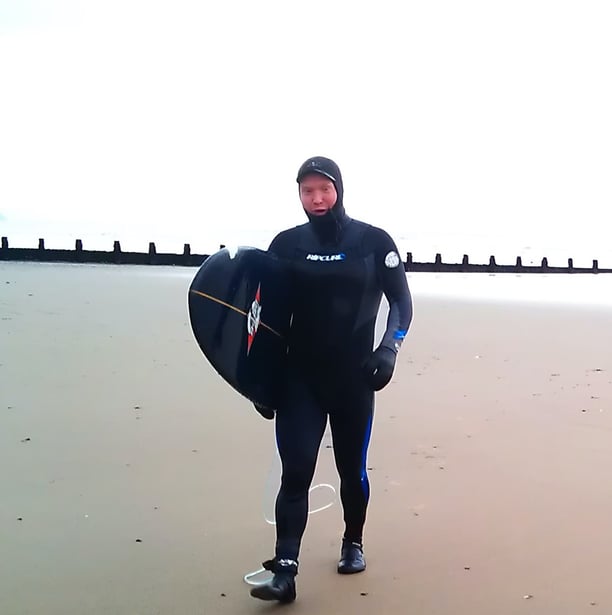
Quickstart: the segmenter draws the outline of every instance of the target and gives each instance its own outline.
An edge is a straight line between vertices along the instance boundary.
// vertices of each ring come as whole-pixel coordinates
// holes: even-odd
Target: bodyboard
[[[208,257],[199,268],[190,285],[188,297],[188,304],[191,327],[195,338],[201,350],[214,369],[234,389],[252,402],[267,408],[276,409],[285,379],[287,341],[291,316],[289,302],[289,269],[285,263],[270,253],[252,247],[240,247],[235,252],[225,248]]]

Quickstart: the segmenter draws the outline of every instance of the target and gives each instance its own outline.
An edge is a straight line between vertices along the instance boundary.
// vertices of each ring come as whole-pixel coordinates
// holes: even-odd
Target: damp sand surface
[[[0,264],[0,608],[2,615],[214,615],[270,612],[270,605],[253,600],[243,577],[272,555],[274,528],[269,522],[277,471],[272,423],[264,420],[209,367],[192,338],[186,304],[187,289],[195,269],[5,263]],[[310,516],[301,557],[297,602],[289,608],[292,613],[351,615],[362,613],[453,615],[581,614],[612,611],[610,575],[612,496],[607,473],[612,465],[612,355],[609,350],[612,312],[607,306],[573,301],[497,300],[436,291],[450,279],[413,276],[415,318],[391,385],[377,396],[376,417],[368,463],[372,495],[365,537],[368,571],[346,578],[334,573],[342,524],[339,503]],[[330,450],[323,444],[316,482],[337,487]],[[323,507],[332,490],[324,487],[312,495]],[[593,284],[608,284],[607,278],[594,276]]]

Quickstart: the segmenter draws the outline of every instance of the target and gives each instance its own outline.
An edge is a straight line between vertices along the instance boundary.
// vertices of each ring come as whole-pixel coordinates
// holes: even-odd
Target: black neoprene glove
[[[260,415],[266,419],[271,420],[273,419],[275,415],[275,411],[259,405],[254,403],[255,404],[253,404],[256,410]]]
[[[395,351],[384,346],[380,346],[370,357],[365,366],[365,375],[366,381],[374,391],[378,391],[385,387],[390,381],[394,371],[397,356]]]

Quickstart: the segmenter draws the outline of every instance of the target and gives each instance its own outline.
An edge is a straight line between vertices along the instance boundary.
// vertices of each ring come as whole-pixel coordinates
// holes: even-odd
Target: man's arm
[[[383,291],[389,303],[389,311],[386,330],[380,345],[391,349],[396,353],[398,352],[411,324],[413,315],[413,305],[404,267],[395,244],[391,238],[385,233],[381,238],[382,249],[377,255],[377,266],[382,284]]]
[[[377,273],[384,293],[389,303],[389,311],[386,330],[378,347],[372,354],[365,367],[367,380],[373,390],[378,391],[385,387],[390,381],[394,371],[397,355],[411,324],[413,314],[411,293],[409,289],[403,264],[399,256],[397,247],[391,237],[385,232],[378,229],[375,251]]]

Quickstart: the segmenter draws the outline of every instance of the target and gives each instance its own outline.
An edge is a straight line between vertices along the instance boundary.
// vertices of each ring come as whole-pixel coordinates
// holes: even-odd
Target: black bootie
[[[288,603],[293,602],[296,598],[296,592],[295,577],[297,574],[298,563],[294,560],[276,558],[262,563],[264,568],[274,573],[273,578],[268,583],[258,586],[252,588],[250,594],[254,597],[262,600],[271,601],[277,601],[283,603]]]
[[[361,543],[343,539],[340,558],[337,570],[339,574],[352,574],[361,572],[365,570],[366,564],[363,552],[363,547]]]

